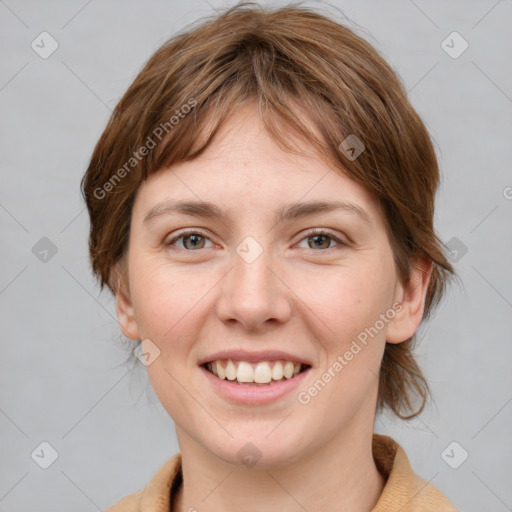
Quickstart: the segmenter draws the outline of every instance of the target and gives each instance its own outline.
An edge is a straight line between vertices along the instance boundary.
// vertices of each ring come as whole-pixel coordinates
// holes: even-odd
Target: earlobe
[[[419,326],[423,317],[424,308],[427,291],[431,276],[434,263],[430,260],[415,260],[411,267],[410,278],[409,282],[405,285],[398,283],[395,295],[395,301],[401,304],[401,309],[397,311],[395,317],[389,322],[385,340],[390,343],[400,343],[412,337]]]
[[[135,317],[134,309],[128,288],[123,285],[123,280],[121,274],[122,270],[118,261],[112,270],[112,281],[115,285],[116,310],[120,327],[122,332],[128,339],[139,340],[140,338],[138,326]]]

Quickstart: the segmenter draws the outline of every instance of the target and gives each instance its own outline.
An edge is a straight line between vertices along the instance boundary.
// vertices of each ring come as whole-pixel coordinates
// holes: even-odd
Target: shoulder
[[[181,453],[177,453],[164,463],[145,487],[136,492],[126,496],[104,511],[105,512],[167,512],[169,509],[171,496],[173,488],[180,483],[182,475],[181,470]]]
[[[457,512],[456,508],[441,491],[429,482],[414,473],[406,454],[400,445],[390,437],[374,434],[373,443],[373,454],[377,466],[386,479],[386,483],[382,494],[372,512],[393,512],[399,509],[405,512],[430,512],[434,510],[438,512]]]
[[[437,512],[458,512],[457,509],[441,491],[429,482],[417,475],[413,473],[410,480],[410,498],[408,495],[403,510],[405,512],[412,511],[425,512],[430,512],[434,510]]]

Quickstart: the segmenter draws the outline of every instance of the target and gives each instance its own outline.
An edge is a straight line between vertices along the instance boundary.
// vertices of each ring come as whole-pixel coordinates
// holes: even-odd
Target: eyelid
[[[347,237],[344,237],[326,228],[313,228],[301,236],[300,242],[309,237],[322,235],[327,236],[333,240],[339,245],[344,246],[348,246],[349,244],[348,240],[343,239]],[[326,252],[325,251],[316,251],[319,252]]]
[[[183,237],[189,236],[193,234],[199,235],[209,240],[213,243],[210,236],[200,229],[192,229],[184,229],[173,234],[169,240],[165,239],[164,241],[164,245],[169,246],[173,246],[176,242],[178,240]],[[192,250],[187,252],[193,252]]]
[[[301,235],[301,237],[298,243],[310,237],[322,235],[327,236],[337,243],[339,245],[329,248],[312,252],[326,252],[339,246],[348,246],[349,242],[343,239],[344,237],[340,236],[336,233],[326,228],[312,228]],[[173,234],[172,238],[164,243],[167,246],[173,246],[181,238],[195,234],[199,235],[214,243],[211,239],[211,237],[200,229],[192,229],[188,228]],[[182,249],[187,252],[196,252],[184,249]]]

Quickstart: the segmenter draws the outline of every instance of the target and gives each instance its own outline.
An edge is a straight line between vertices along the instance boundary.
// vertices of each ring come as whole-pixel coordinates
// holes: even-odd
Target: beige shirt
[[[457,510],[440,491],[413,472],[408,459],[403,449],[390,437],[378,434],[373,434],[373,455],[377,468],[387,481],[380,497],[372,512],[457,512]],[[172,495],[182,483],[181,460],[181,453],[177,453],[168,460],[159,470],[146,487],[122,499],[104,512],[172,512],[170,506]]]

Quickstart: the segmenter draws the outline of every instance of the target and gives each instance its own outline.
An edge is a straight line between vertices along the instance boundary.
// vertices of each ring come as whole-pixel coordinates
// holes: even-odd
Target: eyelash
[[[326,236],[341,246],[347,246],[348,244],[329,231],[324,230],[315,228],[306,234],[300,241],[302,241],[308,238],[315,236]],[[190,230],[179,233],[170,240],[164,243],[167,246],[172,246],[180,239],[192,235],[198,235],[202,237],[211,241],[209,237],[200,231],[196,230]],[[331,249],[333,249],[336,247],[330,247],[324,250],[314,251],[317,252],[324,252]],[[196,251],[185,249],[179,248],[187,252],[194,252]]]

